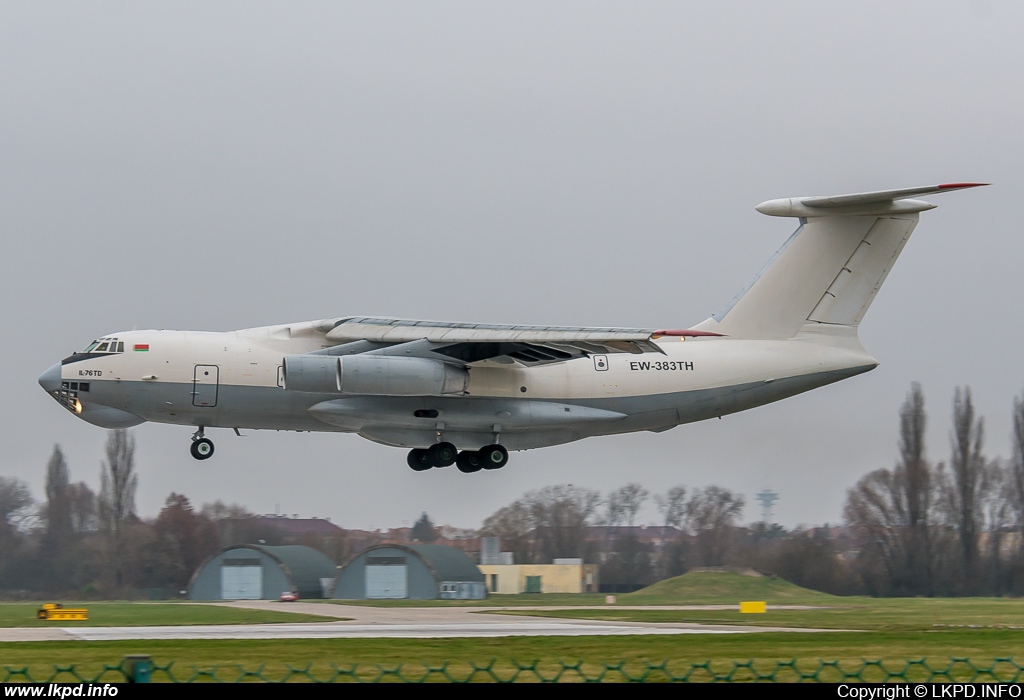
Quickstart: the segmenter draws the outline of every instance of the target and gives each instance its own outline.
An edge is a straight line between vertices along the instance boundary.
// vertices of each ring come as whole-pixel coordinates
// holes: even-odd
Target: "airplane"
[[[44,371],[38,383],[66,409],[89,423],[108,429],[126,428],[148,421],[195,427],[189,452],[199,461],[215,453],[206,428],[352,432],[378,443],[409,449],[407,463],[415,472],[456,465],[464,474],[505,467],[509,451],[540,448],[597,436],[642,431],[656,432],[760,406],[869,371],[879,365],[858,340],[858,326],[918,222],[920,213],[936,206],[914,197],[980,186],[986,183],[949,184],[831,196],[797,197],[765,201],[755,208],[765,215],[798,218],[799,227],[753,279],[723,310],[687,329],[608,328],[457,323],[351,316],[224,332],[134,330],[105,335]]]

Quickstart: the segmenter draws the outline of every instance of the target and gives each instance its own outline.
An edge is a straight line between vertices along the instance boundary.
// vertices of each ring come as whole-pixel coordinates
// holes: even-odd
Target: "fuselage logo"
[[[606,371],[609,369],[607,357],[606,355],[594,355],[593,358],[595,369],[597,371]]]

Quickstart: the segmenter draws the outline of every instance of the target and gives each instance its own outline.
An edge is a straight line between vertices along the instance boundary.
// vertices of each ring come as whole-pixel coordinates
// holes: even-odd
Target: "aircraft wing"
[[[445,361],[463,364],[504,357],[525,365],[549,364],[594,354],[663,352],[654,341],[659,331],[643,329],[453,323],[365,317],[352,317],[321,322],[319,326],[329,340],[343,347],[358,343],[352,349],[362,353],[431,356]],[[672,331],[663,335],[677,335],[682,332]]]

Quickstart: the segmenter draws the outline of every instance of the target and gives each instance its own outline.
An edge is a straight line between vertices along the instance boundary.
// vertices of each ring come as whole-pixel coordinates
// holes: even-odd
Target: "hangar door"
[[[251,600],[263,598],[263,583],[262,568],[259,557],[250,559],[224,559],[221,569],[221,598],[232,600],[244,599]]]
[[[397,599],[406,598],[408,594],[407,576],[407,565],[405,557],[393,557],[379,556],[377,557],[367,557],[365,572],[365,589],[367,598],[376,599]]]

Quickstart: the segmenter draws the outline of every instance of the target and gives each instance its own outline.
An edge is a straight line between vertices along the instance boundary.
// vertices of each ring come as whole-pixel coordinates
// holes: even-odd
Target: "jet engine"
[[[304,392],[392,396],[438,396],[464,393],[469,377],[467,369],[425,358],[372,355],[328,356],[316,355],[295,355],[284,358],[283,369],[284,387],[289,390]]]

